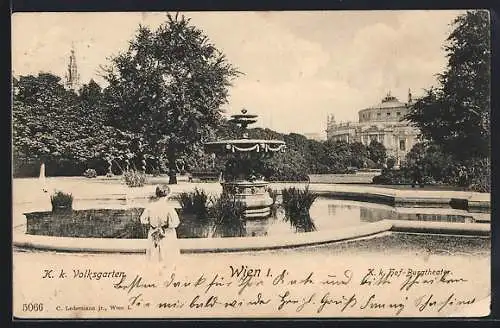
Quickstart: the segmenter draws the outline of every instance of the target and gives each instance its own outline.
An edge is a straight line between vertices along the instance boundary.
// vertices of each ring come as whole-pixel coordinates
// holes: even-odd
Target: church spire
[[[74,45],[72,42],[71,54],[69,58],[69,62],[66,74],[66,86],[70,89],[74,90],[78,88],[79,84],[79,75],[77,67]]]
[[[412,102],[412,98],[411,89],[408,89],[408,104],[411,104]]]

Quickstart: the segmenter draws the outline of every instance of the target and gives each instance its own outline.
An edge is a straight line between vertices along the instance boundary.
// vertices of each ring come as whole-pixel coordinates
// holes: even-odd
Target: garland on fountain
[[[282,144],[275,148],[267,144],[256,144],[253,146],[245,148],[243,147],[239,147],[235,145],[228,144],[227,143],[226,148],[227,149],[234,153],[234,152],[238,151],[239,152],[250,152],[254,151],[259,152],[263,151],[264,152],[284,152],[286,145]]]

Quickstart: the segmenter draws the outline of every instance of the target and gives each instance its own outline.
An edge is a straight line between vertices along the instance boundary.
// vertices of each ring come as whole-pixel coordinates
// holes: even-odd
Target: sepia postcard
[[[491,279],[490,16],[487,10],[332,11],[121,12],[34,12],[12,14],[12,189],[13,315],[15,319],[225,318],[411,318],[484,317],[490,314]]]

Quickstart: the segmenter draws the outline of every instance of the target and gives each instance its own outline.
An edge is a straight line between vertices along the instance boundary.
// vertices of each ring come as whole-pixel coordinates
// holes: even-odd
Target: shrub
[[[365,160],[365,164],[366,168],[371,169],[378,169],[379,167],[379,165],[372,160],[368,158]]]
[[[480,160],[475,160],[470,167],[470,172],[471,170],[470,177],[471,175],[469,188],[473,191],[480,192],[491,192],[491,165],[489,159],[482,159]]]
[[[396,163],[396,159],[394,157],[390,156],[391,157],[388,157],[386,161],[387,169],[391,170],[392,169],[393,169]]]
[[[56,191],[51,197],[52,211],[57,211],[72,210],[73,197],[71,193],[65,193],[61,191]]]
[[[97,173],[95,169],[87,169],[83,174],[85,177],[90,178],[95,178],[97,177]]]
[[[244,216],[244,207],[241,202],[236,199],[235,196],[227,193],[223,193],[218,197],[212,197],[211,200],[212,205],[209,209],[209,217],[213,219],[214,227],[213,236],[218,237],[241,237],[246,235],[246,220]]]
[[[406,156],[404,166],[409,172],[414,172],[418,171],[423,178],[431,176],[434,181],[447,182],[451,182],[450,179],[456,173],[453,173],[455,164],[453,163],[455,162],[451,156],[444,153],[441,148],[434,144],[430,143],[416,143]]]
[[[129,170],[124,172],[122,178],[125,182],[127,186],[132,187],[143,187],[146,181],[146,173],[135,170]]]
[[[282,190],[283,204],[286,213],[285,220],[289,222],[298,232],[309,232],[317,230],[309,213],[310,208],[318,196],[317,194],[310,191],[308,187],[302,190],[293,187]]]
[[[377,184],[391,185],[402,184],[409,184],[414,183],[407,169],[394,170],[384,169],[381,175],[376,176],[372,179],[372,183]]]

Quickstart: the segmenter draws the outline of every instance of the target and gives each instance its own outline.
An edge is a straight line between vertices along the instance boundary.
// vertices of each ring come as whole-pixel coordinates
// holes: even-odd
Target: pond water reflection
[[[314,220],[318,230],[325,230],[356,225],[383,220],[405,220],[428,221],[467,223],[473,222],[472,216],[464,211],[459,211],[448,208],[414,208],[394,207],[365,202],[320,198],[313,204],[310,213]]]
[[[95,237],[112,238],[145,238],[138,221],[140,214],[149,201],[149,199],[137,199],[132,202],[123,200],[102,200],[89,202],[85,201],[75,202],[73,213],[69,213],[67,218],[63,215],[53,215],[49,212],[40,212],[34,215],[28,215],[28,233],[59,236],[90,237],[97,233]],[[361,225],[382,220],[401,220],[434,221],[462,223],[470,223],[474,221],[471,215],[464,211],[439,208],[409,208],[393,207],[371,203],[323,198],[318,198],[311,207],[310,214],[318,231],[334,230]],[[267,219],[247,220],[245,230],[245,236],[271,236],[291,234],[297,233],[288,222],[272,217]],[[205,238],[212,236],[213,226],[204,222],[200,222],[192,215],[184,215],[180,213],[181,223],[177,230],[178,238]],[[109,208],[113,208],[111,215]]]

